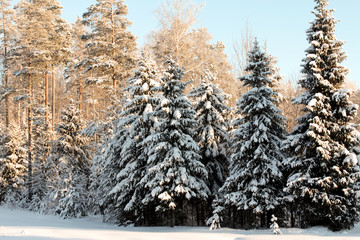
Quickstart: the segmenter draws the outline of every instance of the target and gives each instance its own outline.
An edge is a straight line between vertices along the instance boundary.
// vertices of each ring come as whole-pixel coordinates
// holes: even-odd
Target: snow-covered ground
[[[65,220],[55,216],[47,216],[34,213],[25,210],[11,209],[0,205],[0,240],[60,240],[64,239],[79,240],[113,240],[111,239],[122,240],[255,240],[259,239],[264,240],[268,239],[305,240],[311,239],[312,240],[355,240],[360,239],[360,224],[350,231],[343,231],[334,233],[324,228],[317,227],[304,230],[300,229],[282,229],[282,235],[274,235],[268,230],[252,230],[248,231],[228,229],[227,228],[210,232],[207,227],[176,227],[172,228],[168,227],[119,227],[110,224],[102,223],[100,217],[88,217],[81,219],[69,219]]]

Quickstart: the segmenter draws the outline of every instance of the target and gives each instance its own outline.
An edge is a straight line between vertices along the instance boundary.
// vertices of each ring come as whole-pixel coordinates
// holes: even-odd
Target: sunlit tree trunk
[[[48,90],[49,86],[48,85],[49,75],[48,71],[46,71],[45,82],[45,122],[47,125],[48,121],[48,113],[49,115],[48,110],[49,103],[48,94]]]
[[[55,116],[55,79],[54,68],[52,71],[52,129],[54,132]]]
[[[32,85],[31,72],[29,72],[28,77],[28,108],[27,112],[28,116],[28,163],[28,200],[30,201],[32,198]],[[29,69],[31,69],[31,56],[29,59]]]

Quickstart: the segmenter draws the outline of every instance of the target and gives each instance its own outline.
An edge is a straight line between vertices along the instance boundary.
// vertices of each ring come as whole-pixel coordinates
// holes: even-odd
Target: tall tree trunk
[[[3,4],[1,4],[2,9],[1,10],[3,14],[2,15],[3,27],[2,32],[3,30],[3,36],[4,54],[3,58],[4,82],[5,87],[8,91],[9,84],[8,83],[7,61],[7,40],[5,26],[5,16]],[[5,97],[5,123],[7,130],[9,126],[10,125],[9,108],[9,99],[7,94]]]
[[[9,128],[10,122],[10,118],[9,113],[10,103],[8,93],[6,97],[5,95],[5,124],[7,129]],[[5,87],[8,91],[9,86],[8,81],[7,64],[6,57],[7,59],[7,50],[5,46],[4,67],[5,71],[4,75],[4,79]]]
[[[111,14],[112,30],[112,48],[113,48],[112,53],[113,57],[112,55],[114,62],[115,60],[115,32],[113,11],[113,5],[112,8]],[[112,77],[114,92],[116,96],[116,83],[115,70],[115,66],[113,66],[113,73]]]
[[[29,73],[28,78],[28,200],[32,200],[32,84],[31,73]],[[29,65],[29,69],[31,69],[31,59],[30,57]]]
[[[82,86],[81,77],[79,77],[79,94],[78,92],[79,96],[78,95],[79,99],[79,109],[81,115],[82,105]]]
[[[47,126],[48,120],[48,105],[49,107],[48,103],[49,105],[48,92],[48,81],[49,75],[48,71],[46,71],[45,82],[45,123]]]
[[[55,77],[54,68],[52,71],[52,130],[54,131],[55,115]]]

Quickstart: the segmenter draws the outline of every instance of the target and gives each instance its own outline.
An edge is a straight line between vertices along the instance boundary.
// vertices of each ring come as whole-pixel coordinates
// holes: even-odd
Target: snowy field
[[[304,230],[300,229],[282,229],[283,235],[274,235],[268,230],[252,230],[248,231],[228,229],[223,229],[210,232],[207,227],[141,227],[137,228],[131,227],[119,227],[101,222],[101,218],[97,217],[88,217],[81,219],[69,219],[65,220],[61,219],[56,216],[48,216],[37,214],[24,210],[14,210],[1,206],[0,209],[0,240],[60,240],[64,239],[79,240],[116,240],[216,240],[263,240],[270,239],[305,240],[309,239],[313,240],[356,240],[360,239],[360,223],[352,230],[333,233],[324,228],[317,227]]]

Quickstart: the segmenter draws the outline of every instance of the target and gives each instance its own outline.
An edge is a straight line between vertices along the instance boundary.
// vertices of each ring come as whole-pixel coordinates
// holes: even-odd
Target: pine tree
[[[16,44],[10,49],[11,56],[14,60],[14,73],[18,78],[22,82],[23,86],[27,86],[27,108],[28,158],[28,198],[31,199],[33,194],[32,184],[33,171],[32,167],[34,159],[33,152],[34,141],[33,136],[33,122],[34,106],[45,105],[44,116],[47,120],[48,99],[47,98],[49,65],[53,69],[61,63],[60,59],[64,60],[64,56],[68,54],[67,39],[68,35],[66,30],[67,26],[66,22],[60,18],[61,7],[56,0],[34,0],[30,1],[22,0],[15,6],[16,12],[16,22],[18,29],[19,36],[16,40]],[[55,102],[54,86],[55,86],[53,77],[53,107]],[[46,94],[40,94],[40,90]],[[54,110],[52,119],[54,120]]]
[[[0,203],[7,202],[14,204],[19,204],[19,202],[25,198],[26,188],[27,161],[26,150],[24,147],[25,141],[23,134],[19,128],[15,126],[10,126],[8,132],[0,131]],[[5,128],[0,128],[1,131]]]
[[[50,57],[50,52],[47,48],[47,44],[49,44],[49,40],[45,22],[42,20],[46,19],[47,14],[44,10],[41,0],[35,0],[30,2],[25,0],[21,0],[15,7],[16,11],[16,22],[20,36],[16,41],[16,45],[11,50],[12,57],[16,58],[17,63],[14,73],[17,77],[21,77],[26,81],[22,84],[27,87],[27,115],[28,153],[28,197],[31,201],[33,192],[32,185],[33,179],[33,172],[32,168],[33,164],[33,154],[32,150],[33,146],[33,136],[32,132],[33,124],[33,107],[36,103],[40,103],[39,94],[33,94],[38,92],[33,90],[41,85],[45,62]]]
[[[300,225],[304,227],[311,225],[325,225],[334,230],[352,227],[359,218],[359,204],[354,187],[359,180],[359,167],[356,155],[359,151],[355,148],[359,143],[359,133],[350,122],[355,117],[358,107],[349,101],[350,91],[341,88],[344,83],[348,69],[339,64],[347,57],[342,50],[343,42],[336,39],[335,34],[336,21],[332,14],[334,10],[326,8],[328,0],[315,0],[316,5],[314,13],[315,18],[307,32],[307,39],[310,45],[306,51],[306,56],[303,60],[302,69],[304,76],[298,83],[307,91],[295,99],[294,103],[306,105],[303,109],[304,115],[298,119],[298,124],[285,142],[285,146],[291,156],[284,162],[289,175],[287,181],[286,191],[289,195],[286,199],[297,207],[294,212],[300,220]]]
[[[144,207],[150,209],[154,207],[160,218],[168,217],[165,221],[173,226],[177,223],[186,225],[183,221],[190,217],[185,211],[187,206],[193,205],[197,202],[207,202],[210,192],[206,184],[208,174],[205,167],[201,162],[201,158],[197,144],[194,140],[192,130],[197,126],[197,122],[194,120],[195,112],[191,107],[191,103],[184,94],[184,90],[188,82],[184,83],[180,82],[185,71],[172,60],[167,61],[168,66],[162,79],[163,83],[160,89],[163,94],[158,106],[154,110],[154,115],[159,121],[155,127],[155,133],[151,135],[144,141],[151,146],[147,149],[148,158],[147,162],[148,166],[148,171],[139,184],[144,184],[146,190],[144,199],[142,201]],[[182,208],[183,216],[177,215],[177,221],[175,221],[175,211]],[[147,217],[151,219],[155,216],[152,210]],[[180,209],[176,213],[181,214]],[[166,214],[170,214],[169,218]]]
[[[123,85],[127,79],[129,79],[132,71],[135,66],[135,62],[136,40],[133,34],[126,29],[132,24],[126,17],[128,10],[123,0],[97,0],[97,2],[89,7],[86,13],[83,14],[83,19],[82,23],[86,26],[90,28],[90,32],[83,35],[83,39],[88,42],[85,46],[86,52],[80,64],[83,68],[83,73],[88,73],[92,76],[86,79],[86,84],[96,84],[109,89],[112,96],[117,92],[119,83]],[[105,101],[109,101],[108,97]]]
[[[283,184],[283,175],[280,169],[284,157],[280,148],[281,142],[285,136],[285,119],[282,115],[280,110],[276,107],[276,94],[271,87],[272,83],[271,58],[260,49],[259,43],[255,39],[254,47],[249,53],[249,63],[245,69],[249,74],[240,78],[244,83],[244,85],[250,87],[249,92],[245,93],[237,103],[237,109],[236,113],[238,115],[233,124],[235,128],[232,139],[232,152],[230,163],[230,174],[220,191],[224,193],[224,204],[228,209],[232,207],[238,210],[245,211],[249,214],[253,213],[255,216],[250,221],[256,220],[253,224],[257,227],[263,225],[259,221],[262,216],[266,227],[270,217],[269,213],[274,210],[280,205],[279,194]]]
[[[196,112],[196,119],[199,124],[195,132],[197,136],[196,139],[200,149],[200,154],[202,157],[202,162],[206,167],[209,175],[208,178],[208,184],[212,197],[216,196],[219,189],[223,184],[226,178],[228,167],[227,150],[229,142],[228,129],[228,124],[227,119],[231,111],[227,104],[228,95],[223,92],[218,85],[214,84],[218,77],[209,70],[205,70],[202,82],[199,87],[191,91],[189,96],[196,99],[194,108]]]
[[[68,62],[65,71],[64,78],[66,79],[67,87],[71,89],[75,88],[74,93],[78,96],[77,101],[79,104],[79,110],[82,111],[82,116],[83,114],[84,83],[85,76],[82,73],[82,68],[80,62],[84,57],[85,51],[84,41],[82,39],[83,35],[87,34],[87,28],[82,24],[82,20],[79,16],[76,21],[72,25],[71,35],[72,39],[72,50],[71,61]]]
[[[55,90],[56,86],[55,81],[55,72],[58,68],[62,69],[70,59],[71,51],[71,36],[70,38],[71,30],[70,25],[63,19],[61,17],[61,11],[62,7],[57,0],[42,0],[44,9],[47,14],[47,19],[42,19],[47,23],[46,28],[48,35],[49,42],[46,47],[50,50],[50,56],[49,60],[46,65],[47,71],[46,70],[45,89],[45,109],[46,111],[45,116],[46,122],[48,119],[47,113],[48,105],[48,91],[47,74],[51,71],[52,102],[52,106],[51,110],[52,114],[51,121],[52,128],[54,128],[55,122],[56,91]]]
[[[14,18],[14,12],[11,8],[11,0],[0,0],[0,19],[1,17],[0,26],[0,32],[1,36],[0,41],[1,42],[0,49],[1,62],[2,74],[2,79],[3,90],[0,94],[0,99],[5,99],[5,123],[6,127],[10,127],[10,105],[9,96],[14,90],[11,86],[9,79],[10,58],[9,53],[10,46],[13,42],[14,35],[15,31]]]
[[[79,110],[72,104],[66,110],[61,111],[61,118],[62,122],[58,124],[57,130],[59,137],[53,144],[51,151],[51,155],[46,166],[48,181],[48,209],[53,210],[58,214],[64,218],[73,217],[81,217],[87,214],[88,210],[88,195],[90,170],[91,164],[87,149],[86,138],[81,134],[82,128],[82,123]]]

